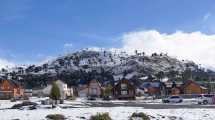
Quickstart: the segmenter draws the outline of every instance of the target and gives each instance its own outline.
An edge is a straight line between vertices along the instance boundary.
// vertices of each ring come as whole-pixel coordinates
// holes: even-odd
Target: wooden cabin
[[[208,89],[205,87],[195,82],[195,81],[190,80],[186,82],[185,81],[185,85],[184,83],[182,90],[183,88],[183,93],[186,94],[204,94],[208,93]]]
[[[144,89],[146,94],[151,95],[156,95],[157,96],[161,94],[161,90],[162,86],[161,82],[157,81],[149,81],[147,82],[148,81],[144,82],[140,85],[141,90],[142,89]]]
[[[78,94],[79,97],[89,97],[87,96],[100,97],[102,94],[102,88],[99,82],[100,81],[93,79],[95,80],[91,80],[87,82],[84,84],[79,85]]]
[[[24,90],[18,82],[11,80],[3,80],[2,82],[1,80],[0,87],[0,99],[9,99],[13,98],[22,97],[24,94]]]
[[[135,86],[131,84],[128,80],[124,79],[119,81],[118,82],[113,88],[113,94],[116,99],[135,99],[136,91],[136,90]]]

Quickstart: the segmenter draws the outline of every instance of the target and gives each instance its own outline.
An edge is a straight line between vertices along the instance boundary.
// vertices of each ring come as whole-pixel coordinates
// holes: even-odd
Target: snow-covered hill
[[[166,77],[181,78],[183,73],[187,70],[194,71],[198,71],[205,72],[201,69],[196,64],[190,61],[181,61],[169,56],[165,54],[159,54],[155,53],[150,56],[145,55],[145,53],[139,53],[137,52],[133,55],[129,55],[125,52],[121,51],[97,50],[84,49],[79,51],[61,56],[51,60],[43,64],[39,65],[33,65],[26,67],[20,66],[12,69],[12,72],[10,69],[10,76],[17,78],[17,76],[21,76],[25,79],[33,79],[36,81],[40,81],[37,79],[43,79],[44,83],[53,79],[62,79],[73,84],[77,83],[78,80],[83,79],[91,79],[96,78],[103,82],[120,79],[124,77],[128,79],[136,79],[134,80],[141,79],[150,77],[156,79]],[[8,70],[5,70],[0,72],[8,74]],[[33,77],[28,78],[32,75]]]

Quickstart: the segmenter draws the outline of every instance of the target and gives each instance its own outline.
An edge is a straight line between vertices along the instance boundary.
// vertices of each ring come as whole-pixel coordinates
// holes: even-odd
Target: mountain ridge
[[[143,82],[143,78],[155,80],[166,78],[173,80],[179,80],[188,79],[194,77],[191,79],[209,79],[209,75],[214,77],[214,72],[210,70],[206,70],[205,68],[200,68],[198,65],[191,61],[179,60],[175,58],[171,57],[166,54],[160,53],[161,54],[153,53],[151,56],[147,55],[143,52],[140,53],[136,50],[134,55],[130,55],[123,51],[114,51],[102,49],[100,50],[83,49],[76,52],[67,54],[56,58],[49,61],[43,64],[39,65],[19,66],[11,69],[11,71],[4,69],[0,71],[2,78],[20,80],[25,86],[36,87],[41,86],[45,86],[52,81],[57,79],[61,79],[70,85],[77,85],[79,80],[83,79],[88,80],[93,79],[97,79],[103,84],[107,84],[118,80],[124,78],[131,80],[137,84]]]

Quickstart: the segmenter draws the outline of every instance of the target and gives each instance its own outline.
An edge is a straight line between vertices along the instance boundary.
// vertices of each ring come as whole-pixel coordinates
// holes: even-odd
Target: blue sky
[[[214,20],[215,2],[214,0],[0,0],[0,58],[9,60],[10,61],[18,63],[33,63],[41,61],[45,59],[49,56],[56,56],[70,50],[71,51],[77,50],[81,48],[92,47],[119,48],[123,46],[122,40],[120,39],[123,34],[134,31],[151,30],[156,30],[162,33],[170,34],[180,30],[180,31],[187,32],[199,31],[208,35],[214,34],[215,30]]]

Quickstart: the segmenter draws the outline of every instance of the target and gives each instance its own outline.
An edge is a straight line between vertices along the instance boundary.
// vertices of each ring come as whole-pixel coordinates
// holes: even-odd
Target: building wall
[[[12,91],[13,89],[13,88],[10,84],[8,80],[4,80],[1,86],[1,91]]]
[[[199,85],[192,83],[191,83],[185,87],[184,90],[184,94],[200,94],[207,93],[207,90],[202,89]]]
[[[19,97],[24,95],[24,90],[19,86],[15,86],[11,84],[8,80],[4,80],[2,84],[0,86],[0,90],[1,88],[0,93],[1,91],[0,98],[5,99],[9,99],[13,97]]]
[[[82,89],[78,91],[78,96],[81,97],[87,97],[88,92],[88,88],[84,88],[86,89]]]
[[[160,89],[158,88],[153,87],[149,87],[147,93],[150,95],[160,95]]]
[[[179,91],[181,90],[177,88],[172,88],[171,91],[171,95],[178,95],[182,92]]]
[[[81,97],[87,97],[88,91],[88,86],[86,85],[81,85],[80,87],[79,85],[78,92],[78,96]]]
[[[91,96],[101,96],[102,92],[101,87],[97,81],[95,80],[93,80],[89,83],[88,88],[88,95]]]

